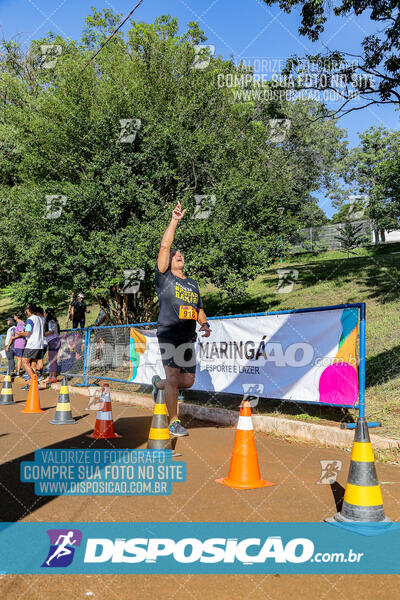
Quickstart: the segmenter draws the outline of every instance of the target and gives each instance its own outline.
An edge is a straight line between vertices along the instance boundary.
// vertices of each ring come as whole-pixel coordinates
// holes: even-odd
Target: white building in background
[[[365,208],[368,204],[369,199],[369,195],[350,195],[348,200],[350,205],[349,216],[352,221],[358,221],[363,219],[365,214]],[[385,230],[377,232],[372,229],[373,225],[371,220],[371,244],[391,243],[400,242],[400,229],[389,232]]]
[[[400,242],[400,229],[388,232],[385,229],[383,232],[379,232],[378,238],[377,240],[376,232],[372,230],[372,242],[373,244],[380,243],[391,243]]]
[[[393,242],[400,242],[400,230],[394,230],[396,231],[386,232],[385,231],[385,236],[386,242],[390,243]]]
[[[338,238],[340,231],[344,228],[344,223],[330,223],[332,224],[311,228],[305,228],[300,230],[295,233],[290,241],[290,252],[294,253],[321,250],[337,250],[341,249],[342,245]],[[365,242],[361,245],[380,244],[387,244],[400,242],[400,229],[388,232],[384,230],[375,231],[373,228],[373,222],[368,219],[364,219],[357,221],[351,221],[355,225],[361,225]]]

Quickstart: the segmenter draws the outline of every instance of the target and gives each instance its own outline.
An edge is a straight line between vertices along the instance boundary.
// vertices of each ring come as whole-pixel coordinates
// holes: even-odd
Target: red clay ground
[[[71,393],[74,418],[79,418],[76,425],[59,427],[50,425],[57,401],[57,393],[51,389],[40,392],[42,408],[49,409],[41,415],[25,415],[20,412],[27,395],[16,382],[13,390],[18,405],[1,407],[0,438],[0,482],[2,486],[0,513],[2,521],[190,521],[320,521],[336,512],[331,486],[317,484],[321,474],[320,460],[341,460],[343,464],[338,480],[337,489],[339,496],[346,482],[350,452],[284,441],[262,434],[256,434],[259,461],[263,477],[277,483],[274,487],[239,492],[217,484],[213,480],[227,475],[235,430],[205,423],[186,422],[191,436],[179,440],[177,447],[187,465],[187,482],[174,485],[172,497],[35,497],[32,485],[19,483],[19,463],[23,460],[33,460],[33,450],[44,447],[87,448],[92,447],[145,448],[151,421],[151,413],[141,408],[113,403],[115,430],[123,435],[121,440],[93,441],[84,435],[93,430],[96,412],[85,410],[88,398]],[[97,600],[144,600],[157,598],[226,599],[240,600],[244,598],[274,600],[290,597],[299,600],[393,600],[400,597],[400,576],[293,576],[273,575],[201,576],[185,575],[164,576],[126,575],[84,576],[8,575],[0,577],[0,591],[4,600],[53,600],[56,594],[62,594],[62,600],[92,599]],[[378,463],[377,468],[382,487],[386,513],[394,520],[400,520],[400,467]]]

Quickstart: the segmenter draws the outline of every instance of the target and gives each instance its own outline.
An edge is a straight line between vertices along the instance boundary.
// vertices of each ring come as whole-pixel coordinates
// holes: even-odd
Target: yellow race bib
[[[179,318],[182,319],[190,319],[197,320],[197,312],[193,307],[189,306],[180,305],[179,308]]]

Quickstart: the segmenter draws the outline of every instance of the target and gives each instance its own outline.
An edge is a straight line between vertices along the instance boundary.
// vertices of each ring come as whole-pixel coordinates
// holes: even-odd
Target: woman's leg
[[[188,389],[194,384],[195,374],[189,373],[181,373],[179,369],[165,366],[164,368],[166,375],[166,379],[160,380],[157,383],[157,388],[164,391],[167,408],[170,419],[169,421],[170,425],[174,421],[178,419],[178,389]],[[187,436],[187,432],[183,434]]]
[[[14,355],[13,350],[8,350],[10,351],[6,352],[6,356],[8,361],[8,369],[10,376],[13,372],[14,374],[15,366]]]
[[[195,373],[182,373],[182,372],[179,374],[178,389],[187,389],[192,387],[194,383],[195,379]]]
[[[164,364],[164,368],[166,375],[166,379],[160,379],[156,384],[158,389],[162,390],[166,390],[172,385],[175,394],[175,386],[176,388],[176,397],[177,399],[178,389],[187,389],[193,386],[195,379],[195,372],[181,372],[180,364],[187,369],[195,371],[195,355],[194,344],[186,343],[183,344],[184,348],[171,348],[174,354],[171,367]],[[166,347],[167,343],[165,340],[159,339],[160,349],[162,344]],[[163,347],[163,352],[171,352],[171,349]],[[183,352],[183,356],[179,355]],[[166,399],[167,405],[168,407],[168,403]]]
[[[24,357],[22,359],[22,364],[25,370],[30,378],[33,376],[34,372],[32,368],[31,367],[31,359]]]
[[[170,423],[178,418],[177,411],[178,385],[180,372],[179,368],[169,367],[165,366],[164,368],[166,376],[166,379],[158,381],[157,385],[158,389],[164,390],[165,395],[164,396],[167,407],[168,412],[170,419]]]
[[[55,373],[56,369],[56,361],[57,351],[52,348],[49,347],[48,353],[49,355],[48,367],[49,369],[49,376],[46,381],[53,381],[56,377]]]

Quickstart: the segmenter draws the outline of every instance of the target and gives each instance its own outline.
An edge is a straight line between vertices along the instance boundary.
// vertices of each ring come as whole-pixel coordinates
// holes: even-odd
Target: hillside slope
[[[366,340],[367,348],[366,371],[366,403],[368,420],[380,420],[383,426],[376,432],[400,439],[400,244],[394,244],[386,246],[362,248],[348,258],[347,253],[334,251],[318,254],[293,256],[285,262],[276,264],[265,274],[249,284],[246,295],[241,301],[233,303],[221,296],[219,291],[210,287],[205,290],[207,315],[234,314],[310,307],[358,302],[367,302],[367,328]],[[304,405],[295,407],[280,403],[273,411],[308,419],[326,418],[341,420],[343,415],[326,408],[316,410]],[[277,293],[278,276],[277,268],[298,270],[298,278],[290,293]],[[270,408],[263,403],[262,412],[270,412]]]

